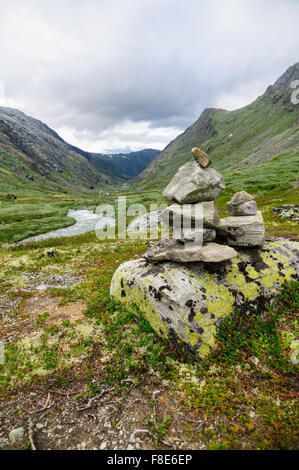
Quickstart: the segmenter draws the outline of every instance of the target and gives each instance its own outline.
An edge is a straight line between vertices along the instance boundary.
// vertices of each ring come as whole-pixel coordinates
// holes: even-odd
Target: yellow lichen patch
[[[254,280],[259,278],[259,273],[252,267],[254,266],[248,265],[246,268],[246,272],[248,273],[248,277],[249,277]]]
[[[232,311],[233,303],[234,299],[232,293],[228,291],[227,287],[222,286],[219,293],[219,298],[214,301],[208,301],[207,305],[208,313],[210,314],[214,314],[216,318],[229,315]]]
[[[145,280],[145,285],[141,287],[134,287],[134,289],[129,288],[125,280],[126,278],[126,273],[121,270],[117,270],[114,275],[111,290],[111,292],[116,300],[120,301],[126,305],[130,306],[130,305],[134,304],[141,309],[145,317],[150,323],[152,327],[160,336],[167,335],[167,330],[155,308],[147,297],[146,292],[150,284],[150,279]]]
[[[240,286],[244,284],[246,284],[246,280],[243,274],[241,273],[236,265],[233,265],[229,271],[227,273],[225,277],[226,282],[230,283],[232,285]]]
[[[277,260],[272,257],[270,252],[262,252],[262,256],[264,263],[269,267],[262,270],[260,279],[263,285],[268,288],[272,288],[279,278],[282,282],[283,279],[290,279],[292,275],[296,273],[295,269],[290,265],[290,259],[292,259],[292,256],[288,257],[279,253],[279,256]],[[280,274],[278,267],[278,262],[282,266]]]
[[[253,282],[245,282],[245,284],[239,285],[237,287],[240,292],[244,295],[244,299],[247,300],[253,301],[259,296],[260,290],[259,285]]]
[[[214,341],[213,342],[211,337],[211,339],[209,339],[207,343],[203,343],[198,351],[198,356],[202,358],[208,357],[207,356],[210,354],[211,350],[212,345],[213,347]],[[214,334],[215,332],[215,327],[214,329]]]
[[[194,332],[191,332],[187,324],[186,325],[186,338],[188,343],[192,346],[194,346],[198,344],[200,337],[200,335]]]
[[[255,300],[259,294],[259,289],[258,285],[254,282],[248,282],[243,274],[239,270],[238,266],[234,264],[231,269],[227,274],[225,280],[226,278],[226,283],[230,284],[232,288],[236,289],[243,294],[246,300]],[[251,265],[250,274],[251,279],[256,279],[260,276]]]

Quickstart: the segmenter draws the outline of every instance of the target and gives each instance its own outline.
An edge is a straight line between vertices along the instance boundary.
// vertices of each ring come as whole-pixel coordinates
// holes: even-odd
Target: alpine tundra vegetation
[[[166,449],[295,449],[298,442],[296,403],[297,398],[299,285],[298,280],[298,220],[299,106],[291,103],[289,81],[299,79],[299,63],[291,67],[253,103],[238,110],[206,109],[196,122],[161,151],[145,150],[133,155],[118,154],[114,157],[85,152],[68,144],[44,124],[14,109],[0,107],[0,336],[4,346],[4,360],[0,367],[0,449]],[[92,212],[102,204],[110,204],[115,210],[117,230],[118,196],[126,196],[126,205],[143,204],[149,212],[140,218],[126,217],[130,232],[148,231],[153,221],[168,226],[170,237],[157,240],[139,238],[99,239],[94,231],[75,236],[22,243],[25,238],[70,226],[75,221],[68,216],[69,209],[87,209]],[[167,206],[149,215],[150,204]],[[181,222],[189,213],[190,228],[183,228]]]

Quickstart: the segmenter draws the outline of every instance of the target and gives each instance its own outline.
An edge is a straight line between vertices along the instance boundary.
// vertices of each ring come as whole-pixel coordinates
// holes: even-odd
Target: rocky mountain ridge
[[[79,190],[89,192],[94,189],[116,184],[138,175],[159,152],[158,150],[147,149],[142,151],[115,155],[92,154],[67,143],[53,130],[42,122],[29,116],[18,110],[4,107],[0,107],[0,192],[16,192],[20,191],[29,184],[33,187],[65,192]]]

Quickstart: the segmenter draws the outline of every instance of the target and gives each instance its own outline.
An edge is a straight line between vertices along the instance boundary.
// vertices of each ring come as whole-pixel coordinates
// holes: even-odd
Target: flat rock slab
[[[163,193],[164,197],[168,200],[178,202],[179,204],[190,203],[195,203],[205,201],[210,201],[216,199],[220,193],[225,187],[225,185],[222,175],[210,167],[203,169],[195,160],[194,162],[190,162],[181,167],[165,189]]]
[[[265,240],[265,231],[263,219],[261,212],[257,211],[256,215],[250,216],[234,216],[221,219],[219,224],[216,230],[217,234],[217,241],[235,246],[262,246]]]
[[[191,222],[191,226],[196,224],[196,226],[201,225],[205,227],[215,227],[219,224],[220,220],[218,212],[215,201],[208,201],[202,202],[195,204],[172,204],[162,211],[162,220],[165,225],[169,226],[177,225],[182,226],[183,222],[190,220]]]
[[[184,347],[188,350],[202,358],[206,357],[215,345],[215,335],[219,324],[234,312],[241,315],[248,314],[262,314],[265,308],[276,296],[285,280],[298,279],[299,271],[299,243],[285,240],[280,240],[266,243],[262,249],[238,249],[238,256],[227,262],[216,264],[193,263],[186,266],[171,262],[159,263],[153,265],[142,259],[127,262],[119,266],[112,279],[110,292],[113,297],[130,308],[133,304],[137,305],[141,313],[149,322],[158,335]]]
[[[231,247],[215,243],[211,243],[201,246],[196,243],[191,243],[185,244],[173,239],[164,239],[154,245],[145,253],[144,258],[150,261],[165,261],[165,260],[178,262],[182,263],[197,262],[199,261],[209,263],[217,263],[229,260],[237,256],[237,252]]]

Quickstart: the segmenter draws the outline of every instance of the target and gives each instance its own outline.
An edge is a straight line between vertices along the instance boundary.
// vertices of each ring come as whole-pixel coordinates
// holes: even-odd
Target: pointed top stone
[[[208,167],[211,163],[211,161],[208,155],[199,148],[197,147],[195,147],[191,149],[193,156],[202,168],[204,168]]]

